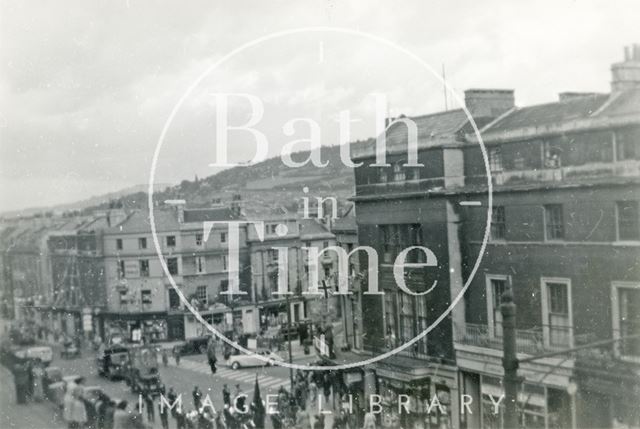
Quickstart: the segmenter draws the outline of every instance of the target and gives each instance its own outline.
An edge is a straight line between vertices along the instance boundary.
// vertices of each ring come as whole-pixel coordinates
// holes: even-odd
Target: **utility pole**
[[[289,364],[290,387],[292,393],[293,391],[294,383],[292,363],[292,353],[291,346],[292,348],[291,337],[291,316],[289,295],[288,292],[285,296],[287,317],[287,329],[288,351]]]
[[[501,298],[502,302],[500,308],[502,316],[503,330],[503,358],[505,401],[504,429],[515,429],[519,427],[518,423],[517,396],[519,381],[517,372],[519,363],[517,358],[516,349],[516,306],[513,300],[513,296],[511,287],[506,289]]]

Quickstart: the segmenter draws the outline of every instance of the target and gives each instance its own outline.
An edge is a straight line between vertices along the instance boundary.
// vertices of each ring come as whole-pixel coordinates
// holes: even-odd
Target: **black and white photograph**
[[[640,429],[640,3],[636,0],[485,0],[262,0],[0,0],[0,429]]]

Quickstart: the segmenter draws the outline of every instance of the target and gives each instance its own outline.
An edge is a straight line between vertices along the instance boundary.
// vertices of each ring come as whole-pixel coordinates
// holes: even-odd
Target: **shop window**
[[[141,237],[139,238],[138,239],[138,245],[139,249],[147,249],[147,240],[145,237]]]
[[[506,227],[505,206],[494,206],[492,212],[491,231],[490,229],[491,239],[494,240],[505,240]]]
[[[544,205],[545,236],[546,240],[563,240],[565,235],[563,216],[563,208],[561,204]]]
[[[166,246],[172,248],[176,246],[176,237],[172,235],[166,237]]]
[[[616,204],[617,230],[618,240],[640,240],[640,220],[639,201],[618,201]]]
[[[572,347],[572,319],[571,312],[570,283],[568,279],[543,279],[542,283],[543,327],[545,335],[545,341],[549,346],[564,347]]]
[[[141,260],[140,259],[139,264],[140,277],[149,277],[150,274],[149,269],[149,261],[147,260]]]
[[[168,270],[170,274],[174,275],[178,275],[178,259],[176,258],[167,258],[166,261]]]

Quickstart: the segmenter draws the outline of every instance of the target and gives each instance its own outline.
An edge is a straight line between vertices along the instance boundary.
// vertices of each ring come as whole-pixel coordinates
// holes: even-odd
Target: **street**
[[[222,388],[226,383],[233,398],[237,391],[236,385],[240,386],[240,391],[248,396],[248,403],[252,400],[256,376],[259,384],[261,396],[264,401],[267,394],[275,394],[280,387],[289,390],[289,369],[277,366],[249,368],[243,368],[236,370],[229,369],[220,358],[217,373],[212,375],[204,355],[183,356],[178,367],[171,356],[168,367],[158,364],[162,380],[168,391],[171,386],[177,394],[182,394],[183,408],[187,411],[194,409],[192,394],[193,389],[197,385],[203,393],[203,401],[207,394],[216,409],[219,413],[223,407]],[[16,406],[12,374],[3,366],[0,370],[0,382],[2,386],[0,398],[1,413],[0,420],[0,427],[60,428],[66,427],[52,403],[46,402]],[[94,351],[84,350],[82,357],[74,359],[62,359],[57,351],[51,366],[60,367],[64,375],[81,375],[85,377],[85,386],[99,386],[112,398],[124,399],[129,402],[128,410],[132,410],[139,398],[130,391],[124,381],[111,381],[97,375]],[[313,360],[313,356],[297,357],[296,363]],[[156,422],[151,426],[161,428],[156,404]],[[170,428],[176,428],[175,420],[170,417]],[[266,418],[266,426],[271,427],[270,419]]]

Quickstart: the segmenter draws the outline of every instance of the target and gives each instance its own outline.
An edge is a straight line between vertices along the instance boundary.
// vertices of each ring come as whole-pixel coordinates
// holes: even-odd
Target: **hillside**
[[[154,200],[160,205],[166,199],[185,199],[190,207],[203,207],[219,202],[230,201],[233,194],[240,194],[245,208],[253,212],[259,212],[273,208],[284,207],[295,210],[297,200],[303,196],[302,188],[308,186],[310,196],[332,196],[342,201],[353,195],[354,185],[353,169],[347,167],[340,161],[340,146],[327,146],[322,148],[322,160],[330,162],[326,168],[318,168],[311,164],[295,169],[284,165],[280,157],[273,157],[255,165],[235,167],[202,179],[184,180],[178,185],[168,187],[155,193]],[[112,199],[126,208],[143,208],[147,206],[147,193],[141,190]],[[293,153],[292,158],[296,161],[301,161],[309,157],[309,151]],[[107,208],[110,202],[104,202],[91,208]]]

